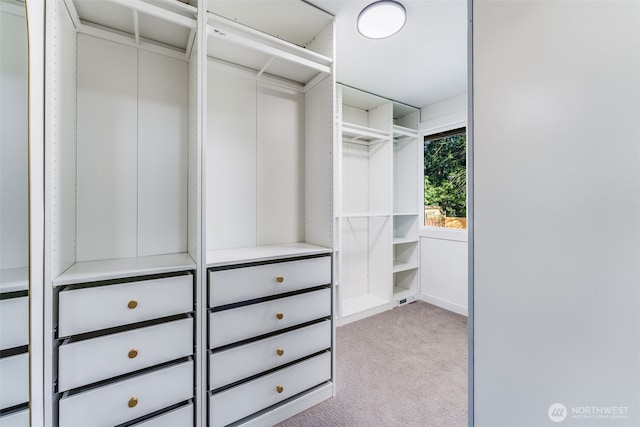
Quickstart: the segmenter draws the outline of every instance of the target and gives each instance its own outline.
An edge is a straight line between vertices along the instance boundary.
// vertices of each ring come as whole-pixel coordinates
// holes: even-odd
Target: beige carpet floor
[[[467,318],[423,302],[417,302],[337,328],[337,363],[337,396],[279,424],[280,427],[465,427],[467,422]]]

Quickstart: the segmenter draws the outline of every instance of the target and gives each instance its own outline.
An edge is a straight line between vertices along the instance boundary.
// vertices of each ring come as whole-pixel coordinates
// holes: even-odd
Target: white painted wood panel
[[[262,409],[280,402],[301,392],[330,379],[331,375],[331,353],[327,352],[320,355],[244,384],[238,386],[223,392],[211,395],[210,402],[209,424],[213,427],[223,426],[256,412]],[[282,391],[278,392],[277,386],[282,386]]]
[[[7,10],[0,10],[0,50],[2,54],[0,61],[0,131],[0,237],[0,270],[20,268],[28,266],[28,165],[27,161],[28,145],[27,100],[28,96],[27,77],[27,38],[25,17],[12,13]]]
[[[305,187],[304,160],[304,95],[297,92],[258,82],[257,99],[257,245],[268,245],[284,243],[292,243],[304,241],[304,191]]]
[[[334,187],[334,169],[333,165],[334,147],[334,130],[335,126],[334,111],[334,83],[332,78],[326,78],[305,94],[305,187],[305,242],[333,248],[333,234],[334,202],[333,195]]]
[[[316,258],[232,269],[213,271],[209,273],[209,305],[212,307],[256,298],[269,296],[320,285],[327,285],[331,283],[331,257],[326,257]]]
[[[133,323],[165,316],[193,311],[193,278],[191,274],[178,276],[134,282],[62,291],[59,295],[59,310],[58,333],[61,337]],[[135,305],[130,304],[134,301]]]
[[[85,340],[64,344],[59,347],[58,360],[58,390],[62,392],[71,389],[180,358],[193,353],[193,319],[189,318],[171,322]]]
[[[24,409],[19,411],[14,412],[1,416],[0,417],[0,427],[29,427],[30,423],[29,413],[29,409]]]
[[[29,353],[23,353],[22,354],[1,358],[0,359],[0,409],[7,408],[16,405],[29,402]]]
[[[257,179],[256,170],[257,165],[256,150],[256,81],[208,66],[207,102],[206,183],[206,250],[256,246],[257,211],[256,198]]]
[[[288,363],[331,347],[331,323],[328,319],[319,323],[269,338],[219,352],[212,353],[209,358],[209,388],[213,390],[218,388]]]
[[[187,157],[188,93],[188,62],[146,51],[140,49],[138,65],[138,167],[137,175],[138,183],[138,242],[137,255],[141,256],[183,252],[187,252],[187,175],[188,161]]]
[[[76,261],[85,261],[101,259],[134,257],[137,251],[137,49],[78,33],[77,122],[77,244]]]
[[[145,415],[193,397],[193,361],[189,361],[158,370],[80,393],[61,397],[59,404],[59,417],[61,426],[87,426],[104,427],[116,425]],[[131,407],[129,403],[133,397],[137,400],[136,406]]]
[[[276,331],[327,316],[331,315],[331,290],[327,288],[320,290],[275,300],[212,313],[209,317],[209,348],[215,348],[245,339]],[[283,314],[282,319],[275,317],[279,313]]]
[[[29,343],[29,297],[21,297],[5,299],[0,300],[0,349],[6,349],[26,345]]]
[[[188,427],[193,425],[194,413],[194,403],[190,403],[186,405],[162,414],[145,421],[131,425],[137,427]]]

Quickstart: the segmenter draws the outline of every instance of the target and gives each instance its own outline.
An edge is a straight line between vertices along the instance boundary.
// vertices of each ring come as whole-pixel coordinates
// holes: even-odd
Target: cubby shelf
[[[399,299],[419,293],[418,267],[419,257],[418,221],[419,217],[419,166],[420,155],[418,138],[419,110],[384,98],[343,85],[338,85],[339,109],[338,119],[343,143],[339,146],[340,176],[340,205],[337,216],[340,225],[339,246],[339,274],[340,322],[344,324],[393,307]]]

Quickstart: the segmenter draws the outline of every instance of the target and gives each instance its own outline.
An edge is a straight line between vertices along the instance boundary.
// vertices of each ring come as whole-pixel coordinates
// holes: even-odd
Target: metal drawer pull
[[[138,403],[138,399],[135,397],[131,397],[128,402],[128,407],[130,408],[134,408]]]
[[[134,309],[138,306],[138,302],[135,300],[130,300],[127,306],[128,306],[129,309]]]
[[[284,314],[280,312],[278,312],[276,313],[276,317],[278,320],[282,320],[284,316]]]
[[[278,348],[277,351],[276,350],[278,356],[283,356],[284,354],[284,350],[282,348]]]
[[[137,349],[131,349],[128,353],[128,357],[131,359],[133,359],[137,357],[138,353]]]
[[[282,276],[278,276],[277,275],[276,280],[279,283],[283,283],[284,281],[284,277]]]
[[[277,385],[276,389],[277,393],[282,393],[284,390],[283,386],[281,385]]]

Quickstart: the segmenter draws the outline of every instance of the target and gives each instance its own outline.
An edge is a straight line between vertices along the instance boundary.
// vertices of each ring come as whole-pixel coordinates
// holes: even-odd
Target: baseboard
[[[419,294],[418,297],[419,300],[432,304],[442,308],[464,316],[468,317],[468,307],[462,306],[443,299],[439,298],[429,295],[423,294]]]

